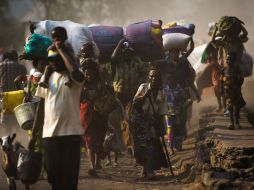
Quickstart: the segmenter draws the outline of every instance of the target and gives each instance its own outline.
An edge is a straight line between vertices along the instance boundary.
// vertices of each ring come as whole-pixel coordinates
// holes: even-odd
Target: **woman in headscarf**
[[[155,176],[154,171],[162,168],[160,167],[168,167],[168,165],[164,151],[161,143],[160,138],[164,136],[167,128],[166,120],[165,116],[168,112],[167,102],[166,97],[162,89],[162,85],[161,74],[159,70],[154,67],[152,67],[149,72],[149,82],[141,84],[134,98],[132,110],[131,125],[133,133],[134,145],[134,155],[137,163],[143,166],[142,176],[152,180]]]

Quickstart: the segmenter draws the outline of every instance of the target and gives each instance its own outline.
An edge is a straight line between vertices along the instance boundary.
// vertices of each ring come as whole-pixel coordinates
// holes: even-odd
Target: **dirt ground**
[[[164,169],[157,172],[158,176],[156,180],[152,181],[147,181],[140,176],[141,167],[135,164],[135,160],[126,153],[119,158],[119,164],[116,166],[105,166],[105,161],[102,162],[103,168],[98,172],[98,177],[94,178],[90,177],[87,172],[89,168],[89,164],[88,159],[85,155],[82,157],[80,170],[79,185],[79,190],[83,189],[94,190],[145,190],[145,189],[152,190],[164,190],[168,189],[175,190],[188,189],[192,189],[192,180],[190,176],[192,164],[195,156],[194,152],[195,146],[195,134],[192,130],[192,132],[187,139],[184,144],[183,151],[171,155],[171,160],[176,177],[172,177],[168,169]],[[15,132],[17,136],[16,140],[20,142],[26,146],[28,142],[28,138],[27,134],[23,130],[19,128],[13,116],[9,116],[11,117],[6,118],[7,124],[0,127],[0,136],[8,135]],[[30,188],[33,190],[46,190],[50,188],[46,180],[41,180]],[[7,190],[8,188],[5,175],[0,168],[0,190]],[[19,182],[21,181],[17,181],[17,190],[22,190],[26,188]],[[2,151],[0,151],[0,156],[2,159]]]

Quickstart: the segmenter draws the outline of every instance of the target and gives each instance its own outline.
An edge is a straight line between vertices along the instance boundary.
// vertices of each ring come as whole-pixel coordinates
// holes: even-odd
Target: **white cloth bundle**
[[[51,33],[52,29],[58,26],[64,27],[66,29],[68,38],[67,41],[72,47],[74,52],[76,56],[78,56],[81,48],[84,44],[88,42],[92,42],[93,44],[94,49],[95,57],[99,57],[99,50],[96,44],[94,43],[91,31],[90,30],[87,26],[83,24],[79,24],[68,20],[64,21],[58,21],[46,20],[44,21],[40,21],[35,24],[36,28],[35,28],[34,32],[40,34],[47,36],[51,38]]]
[[[174,50],[175,49],[182,50],[186,50],[186,49],[191,38],[192,37],[186,34],[180,33],[167,33],[169,34],[165,34],[162,36],[163,40],[163,47],[164,51]]]

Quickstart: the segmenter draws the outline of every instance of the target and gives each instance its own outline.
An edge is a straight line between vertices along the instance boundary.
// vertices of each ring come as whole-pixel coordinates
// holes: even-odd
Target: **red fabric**
[[[217,66],[213,66],[211,76],[212,80],[212,84],[215,86],[217,86],[220,80],[220,71],[218,67]]]
[[[88,130],[88,128],[91,122],[93,114],[93,106],[92,108],[91,104],[87,103],[81,103],[80,106],[80,118],[82,126],[84,129],[84,136],[82,137],[85,143],[89,141],[90,141],[89,137],[86,135]]]
[[[101,116],[98,112],[94,111],[93,106],[92,104],[86,103],[81,103],[80,108],[80,115],[81,123],[85,131],[84,135],[83,136],[83,140],[86,147],[93,151],[102,159],[104,159],[106,155],[103,148],[103,144],[105,137],[107,129],[107,118]]]

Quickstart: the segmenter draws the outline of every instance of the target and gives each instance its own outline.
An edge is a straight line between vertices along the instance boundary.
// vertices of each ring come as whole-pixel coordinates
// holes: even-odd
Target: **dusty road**
[[[195,133],[192,132],[188,137],[184,144],[184,150],[171,156],[173,166],[176,177],[171,177],[169,170],[162,170],[157,172],[158,178],[154,181],[146,181],[140,177],[140,172],[141,168],[135,164],[135,160],[128,156],[123,156],[119,158],[119,166],[103,166],[103,170],[100,170],[97,178],[93,178],[89,176],[87,172],[89,165],[87,157],[82,158],[80,170],[79,185],[79,190],[87,189],[88,190],[127,190],[125,189],[134,190],[164,190],[168,189],[175,190],[188,189],[192,189],[192,184],[190,184],[194,178],[190,175],[195,155],[194,147],[195,149]],[[17,140],[26,146],[28,141],[28,138],[26,133],[18,127],[16,122],[12,122],[13,118],[8,118],[7,126],[0,126],[0,135],[2,136],[16,132],[17,136]],[[46,180],[40,180],[37,184],[33,185],[31,189],[34,190],[46,190],[50,188]],[[0,170],[0,190],[7,190],[8,188],[5,176],[1,168]],[[17,181],[17,189],[20,190],[26,189],[25,188],[20,181]],[[0,158],[2,155],[0,152]]]

